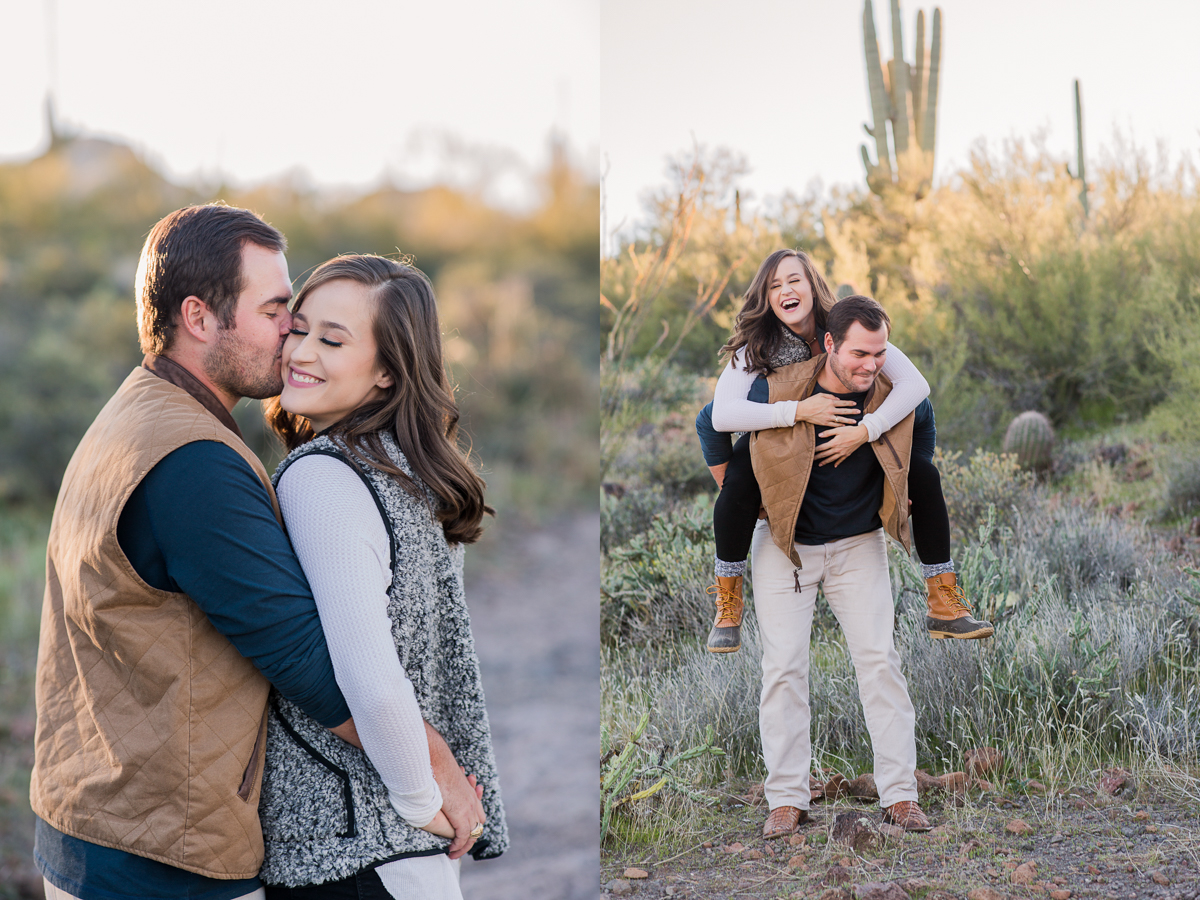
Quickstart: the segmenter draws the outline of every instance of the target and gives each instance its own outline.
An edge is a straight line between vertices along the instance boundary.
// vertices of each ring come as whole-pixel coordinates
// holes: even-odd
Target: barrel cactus
[[[1008,427],[1003,444],[1004,452],[1014,454],[1023,469],[1034,471],[1044,471],[1049,469],[1055,436],[1051,423],[1044,414],[1034,411],[1026,411],[1017,416]]]

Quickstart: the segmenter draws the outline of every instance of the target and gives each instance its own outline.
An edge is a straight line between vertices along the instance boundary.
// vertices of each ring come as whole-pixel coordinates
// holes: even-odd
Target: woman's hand
[[[820,437],[832,435],[831,439],[817,448],[815,457],[822,466],[832,463],[836,467],[867,441],[869,435],[865,425],[857,425],[836,427],[820,433]]]
[[[859,412],[854,401],[842,399],[827,393],[817,393],[802,401],[798,401],[795,417],[795,422],[806,421],[819,426],[840,426],[854,424],[849,415]]]
[[[444,812],[439,810],[432,821],[422,827],[422,829],[433,834],[444,838],[453,839],[455,836],[455,831],[449,820]]]
[[[486,823],[486,818],[481,801],[482,790],[476,783],[474,775],[467,776],[438,732],[425,722],[426,735],[428,740],[433,774],[443,797],[442,811],[452,828],[451,834],[444,836],[454,838],[447,854],[453,859],[458,859],[470,850],[477,839],[469,833],[477,826]]]

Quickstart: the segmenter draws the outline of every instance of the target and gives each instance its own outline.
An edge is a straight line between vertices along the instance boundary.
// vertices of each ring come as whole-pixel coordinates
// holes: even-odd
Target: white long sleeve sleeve
[[[311,455],[295,461],[280,478],[277,494],[290,539],[314,594],[337,681],[351,711],[364,749],[388,789],[390,802],[402,818],[415,828],[429,824],[442,806],[442,797],[433,776],[423,721],[412,686],[397,655],[387,611],[390,583],[390,545],[387,530],[368,488],[348,464],[326,455]]]
[[[768,428],[789,427],[795,423],[797,401],[779,401],[772,403],[757,403],[746,398],[759,373],[743,371],[740,354],[733,357],[719,378],[714,393],[712,420],[715,430],[729,432],[762,430]],[[889,342],[882,372],[893,384],[892,390],[877,411],[864,416],[861,423],[867,427],[869,440],[874,441],[914,410],[929,393],[928,382],[905,354]]]
[[[758,375],[756,371],[743,371],[743,356],[740,351],[735,353],[720,376],[715,389],[712,412],[713,427],[718,431],[729,432],[746,432],[781,427],[794,425],[797,401],[781,401],[773,403],[758,403],[747,399],[750,389]]]
[[[864,415],[860,423],[867,427],[869,441],[874,442],[885,432],[894,427],[919,405],[929,395],[930,389],[928,382],[906,355],[889,342],[881,373],[892,382],[892,390],[875,412]]]

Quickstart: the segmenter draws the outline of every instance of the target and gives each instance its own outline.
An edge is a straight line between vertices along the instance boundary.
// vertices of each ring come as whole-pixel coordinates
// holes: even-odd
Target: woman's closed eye
[[[319,339],[321,343],[331,347],[341,347],[343,342],[336,342],[324,337]],[[290,334],[297,336],[304,337],[308,336],[309,332],[303,331],[297,328],[290,329]]]

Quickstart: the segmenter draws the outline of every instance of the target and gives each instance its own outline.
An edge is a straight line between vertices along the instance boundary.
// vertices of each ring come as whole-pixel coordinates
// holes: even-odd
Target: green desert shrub
[[[1160,513],[1163,519],[1179,518],[1200,512],[1200,455],[1195,447],[1190,447],[1188,454],[1178,454],[1174,460],[1167,464],[1167,478],[1164,487]]]
[[[978,448],[968,460],[960,462],[961,452],[945,453],[938,447],[934,460],[940,472],[943,490],[956,540],[967,542],[988,519],[990,506],[993,510],[995,525],[1011,525],[1017,507],[1026,502],[1033,479],[1029,473],[1022,472],[1016,459],[1009,455],[1000,455]]]
[[[647,487],[626,488],[621,485],[606,485],[602,488],[600,502],[601,531],[600,535],[601,551],[606,554],[625,543],[648,528],[655,515],[666,511],[667,503],[662,486],[653,484]]]
[[[713,599],[705,593],[712,583],[713,547],[711,532],[711,502],[706,495],[671,511],[655,515],[647,528],[620,546],[612,548],[603,562],[601,572],[601,635],[606,642],[621,640],[639,643],[667,640],[673,636],[706,634],[712,617]]]

